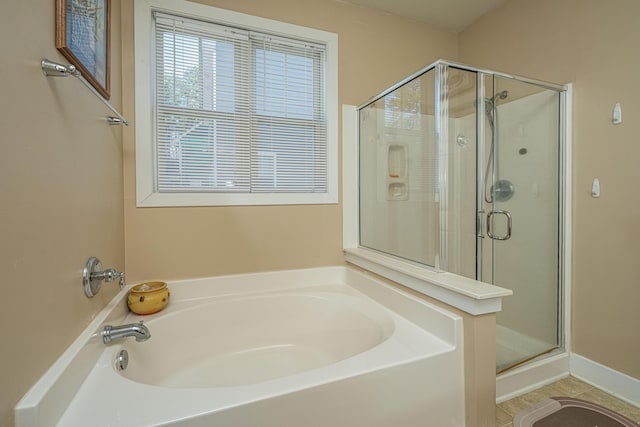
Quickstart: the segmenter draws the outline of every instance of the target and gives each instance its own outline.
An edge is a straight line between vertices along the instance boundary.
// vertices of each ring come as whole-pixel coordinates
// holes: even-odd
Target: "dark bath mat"
[[[518,413],[514,418],[513,427],[640,427],[637,423],[619,414],[599,405],[578,399],[563,397],[552,397]]]

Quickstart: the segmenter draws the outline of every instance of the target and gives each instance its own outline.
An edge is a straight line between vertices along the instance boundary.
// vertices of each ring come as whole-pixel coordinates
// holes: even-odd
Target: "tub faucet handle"
[[[108,283],[119,279],[119,285],[121,290],[125,285],[125,272],[119,272],[113,268],[103,270],[101,261],[95,257],[90,257],[83,271],[83,286],[86,297],[93,297],[100,289],[103,281]]]
[[[121,290],[125,285],[125,272],[119,272],[113,268],[111,268],[104,271],[104,276],[103,280],[108,283],[119,279],[119,285]],[[96,274],[96,279],[101,277],[99,273],[93,273]]]

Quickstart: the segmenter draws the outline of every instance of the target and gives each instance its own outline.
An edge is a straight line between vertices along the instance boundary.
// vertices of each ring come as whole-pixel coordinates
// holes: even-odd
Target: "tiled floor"
[[[557,396],[572,397],[592,402],[604,406],[621,414],[640,424],[640,409],[608,394],[603,391],[573,377],[568,377],[521,396],[509,400],[497,405],[496,416],[496,427],[512,427],[513,416],[520,411],[529,407],[534,404],[551,397]]]

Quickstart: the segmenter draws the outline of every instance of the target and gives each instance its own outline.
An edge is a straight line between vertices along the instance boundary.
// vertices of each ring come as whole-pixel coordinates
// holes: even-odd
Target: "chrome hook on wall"
[[[111,125],[116,125],[123,124],[128,126],[129,122],[107,101],[100,94],[94,87],[85,80],[75,66],[71,64],[65,65],[44,59],[43,58],[41,65],[44,75],[48,77],[65,77],[72,76],[76,77],[96,95],[117,117],[109,116],[107,118],[107,122]]]

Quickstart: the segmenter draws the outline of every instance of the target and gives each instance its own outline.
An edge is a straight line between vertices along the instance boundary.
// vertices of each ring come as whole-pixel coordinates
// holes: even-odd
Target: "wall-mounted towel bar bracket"
[[[107,122],[111,125],[118,125],[123,124],[128,126],[129,122],[106,100],[102,96],[92,85],[83,78],[81,74],[73,64],[65,65],[53,62],[46,59],[41,60],[41,65],[44,75],[50,77],[67,77],[70,75],[76,77],[114,113],[117,117],[109,116],[107,118]]]

